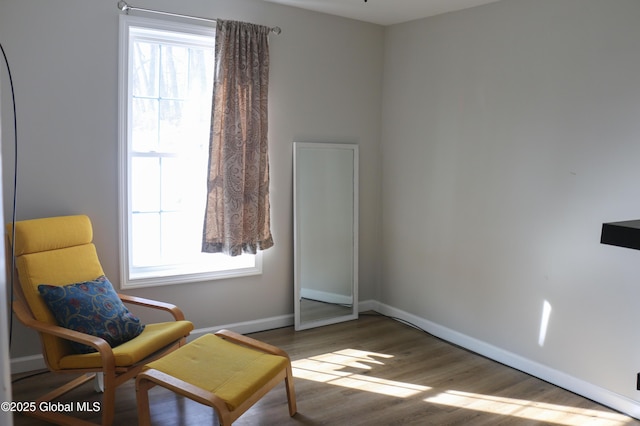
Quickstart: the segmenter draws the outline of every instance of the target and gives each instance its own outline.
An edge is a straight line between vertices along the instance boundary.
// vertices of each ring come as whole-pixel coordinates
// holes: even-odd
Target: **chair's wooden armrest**
[[[109,362],[115,367],[115,360],[111,346],[102,338],[62,327],[37,320],[32,315],[28,310],[23,302],[19,300],[14,300],[12,304],[13,310],[19,320],[26,326],[42,333],[53,335],[57,337],[87,345],[96,349],[101,355],[104,364]]]
[[[140,297],[123,294],[117,294],[123,302],[146,307],[156,309],[162,310],[171,313],[176,321],[185,319],[184,314],[181,309],[174,305],[169,303],[144,298]]]
[[[281,356],[289,359],[288,354],[283,350],[277,347],[241,334],[228,330],[224,329],[214,333],[215,335],[225,339],[263,352]]]

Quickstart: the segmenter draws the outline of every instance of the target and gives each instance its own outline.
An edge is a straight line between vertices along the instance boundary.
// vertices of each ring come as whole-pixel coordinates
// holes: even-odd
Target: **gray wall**
[[[331,141],[359,143],[361,151],[361,210],[369,212],[361,221],[360,298],[368,299],[377,297],[380,229],[380,163],[379,154],[383,35],[382,27],[252,0],[189,0],[178,2],[163,0],[139,0],[132,5],[194,15],[243,20],[282,28],[282,34],[271,38],[270,135],[272,229],[276,246],[264,252],[263,272],[261,276],[143,289],[127,293],[173,302],[181,307],[198,329],[285,316],[293,322],[292,141]],[[84,213],[93,218],[95,239],[106,275],[116,283],[119,275],[118,234],[117,128],[118,12],[115,0],[0,0],[0,37],[10,60],[17,92],[19,157],[18,220],[53,215]],[[3,138],[5,217],[9,217],[13,163],[12,134],[5,125]],[[17,325],[11,358],[17,358],[40,353],[36,336]],[[3,123],[13,123],[7,108],[11,100],[3,94]],[[144,318],[155,319],[143,311]]]
[[[640,252],[599,244],[602,222],[640,218],[640,83],[640,2],[628,0],[510,0],[391,27],[386,34],[383,103],[383,266],[382,302],[526,359],[637,401],[635,377],[640,368],[640,340],[638,336],[640,288]],[[552,306],[544,345],[539,340],[544,301]]]

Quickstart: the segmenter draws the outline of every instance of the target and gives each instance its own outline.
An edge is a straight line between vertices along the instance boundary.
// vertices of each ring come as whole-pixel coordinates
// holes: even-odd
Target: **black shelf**
[[[602,227],[601,239],[601,243],[616,246],[640,250],[640,220],[632,220],[628,221],[604,223]]]

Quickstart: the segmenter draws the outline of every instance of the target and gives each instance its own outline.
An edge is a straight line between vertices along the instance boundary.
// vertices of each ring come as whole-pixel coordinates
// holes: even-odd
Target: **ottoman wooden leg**
[[[150,389],[156,385],[152,382],[147,380],[139,376],[136,381],[136,390],[137,406],[139,426],[151,426],[150,414],[150,410],[148,394],[149,389]]]
[[[286,392],[290,416],[293,417],[297,411],[297,407],[295,394],[293,377],[291,364],[289,363],[286,374],[285,381]]]

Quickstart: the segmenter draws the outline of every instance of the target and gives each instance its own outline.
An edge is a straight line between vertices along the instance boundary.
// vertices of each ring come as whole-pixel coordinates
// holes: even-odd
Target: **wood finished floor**
[[[397,321],[373,314],[361,316],[359,320],[298,332],[291,327],[257,333],[252,336],[285,349],[293,360],[298,412],[293,418],[288,416],[284,386],[279,385],[240,418],[234,425],[375,425],[580,425],[640,425],[638,421],[535,378],[449,344]],[[216,419],[211,409],[177,396],[164,389],[156,387],[150,391],[152,420],[154,425],[214,425]],[[64,377],[47,373],[15,382],[13,386],[14,401],[31,401],[39,394],[63,381]],[[137,425],[134,383],[130,381],[117,390],[116,425]],[[90,385],[70,393],[64,400],[100,401]],[[47,424],[18,414],[14,419],[15,426],[37,426]]]

